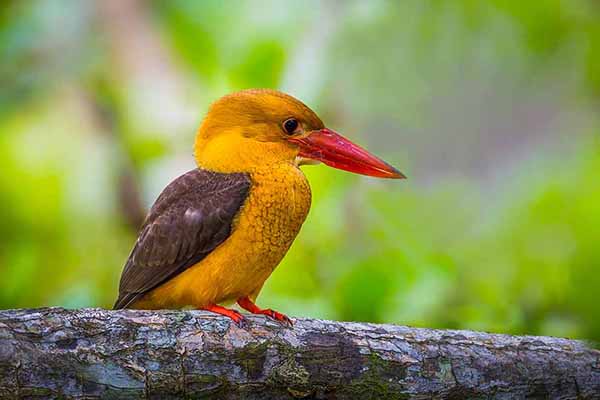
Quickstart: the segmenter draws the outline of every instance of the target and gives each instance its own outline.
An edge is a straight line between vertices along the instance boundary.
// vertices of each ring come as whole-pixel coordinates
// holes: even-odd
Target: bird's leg
[[[271,309],[261,309],[255,304],[247,297],[239,298],[237,302],[239,306],[253,314],[262,314],[291,326],[294,324],[291,319],[285,315]]]
[[[200,309],[209,311],[226,316],[230,318],[240,327],[246,326],[246,321],[242,314],[235,310],[230,309],[214,304],[212,304]]]

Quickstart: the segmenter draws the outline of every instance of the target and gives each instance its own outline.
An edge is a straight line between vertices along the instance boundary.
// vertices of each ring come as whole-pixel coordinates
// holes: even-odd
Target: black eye
[[[296,130],[298,126],[299,125],[297,120],[294,118],[289,118],[291,119],[287,119],[283,124],[283,127],[285,131],[289,134],[293,134]]]

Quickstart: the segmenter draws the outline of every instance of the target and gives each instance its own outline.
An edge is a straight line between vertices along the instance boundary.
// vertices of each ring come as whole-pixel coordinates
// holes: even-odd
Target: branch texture
[[[418,329],[399,326],[298,319],[292,329],[259,317],[249,317],[250,327],[242,330],[223,317],[199,311],[111,311],[96,309],[67,310],[59,308],[0,311],[0,398],[205,398],[246,399],[275,398],[396,399],[417,398],[461,399],[474,398],[523,399],[527,398],[600,399],[600,352],[578,341],[547,337],[513,336],[464,331]]]

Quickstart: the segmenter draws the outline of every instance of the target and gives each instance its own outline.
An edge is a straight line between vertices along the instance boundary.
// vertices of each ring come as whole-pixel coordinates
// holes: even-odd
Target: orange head
[[[221,172],[250,172],[259,167],[284,163],[292,163],[296,165],[317,162],[322,162],[332,167],[366,175],[384,178],[404,178],[403,174],[390,165],[333,131],[326,128],[318,116],[309,108],[297,99],[278,91],[262,89],[252,89],[238,92],[222,97],[211,106],[197,134],[195,145],[195,158],[200,167]]]

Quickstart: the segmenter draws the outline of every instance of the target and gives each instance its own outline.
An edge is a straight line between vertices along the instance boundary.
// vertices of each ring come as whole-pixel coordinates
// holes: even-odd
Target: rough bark
[[[441,398],[445,399],[488,398],[514,399],[529,398],[600,398],[600,352],[579,341],[546,337],[514,336],[465,331],[419,329],[400,326],[298,319],[292,329],[259,317],[249,317],[250,327],[242,330],[223,317],[199,311],[111,311],[96,309],[66,310],[59,308],[44,309],[0,311],[0,398],[230,398],[361,398]]]

